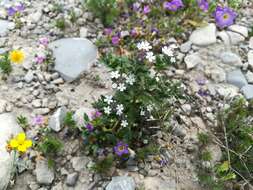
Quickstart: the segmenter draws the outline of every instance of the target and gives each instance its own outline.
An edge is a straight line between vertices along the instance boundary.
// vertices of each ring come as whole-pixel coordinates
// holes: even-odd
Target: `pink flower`
[[[46,46],[50,43],[49,42],[48,38],[44,37],[45,38],[40,38],[39,41],[40,44],[44,46]]]

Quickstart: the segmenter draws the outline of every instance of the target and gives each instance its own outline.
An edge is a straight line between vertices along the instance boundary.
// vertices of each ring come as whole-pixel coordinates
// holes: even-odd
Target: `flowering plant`
[[[154,140],[152,136],[156,131],[161,129],[165,126],[165,122],[168,121],[173,110],[172,107],[174,101],[181,97],[180,92],[180,85],[178,81],[169,80],[168,76],[164,73],[165,68],[172,64],[169,55],[169,49],[163,48],[163,54],[155,55],[150,51],[152,47],[148,45],[148,41],[137,45],[139,49],[139,54],[132,57],[122,56],[115,56],[107,53],[101,60],[112,69],[111,73],[112,87],[115,91],[114,94],[102,96],[98,101],[94,103],[95,112],[92,117],[85,115],[84,118],[85,123],[82,127],[83,132],[84,142],[89,152],[96,156],[103,156],[113,154],[115,159],[121,162],[129,158],[130,148],[135,150],[139,147],[143,147]]]

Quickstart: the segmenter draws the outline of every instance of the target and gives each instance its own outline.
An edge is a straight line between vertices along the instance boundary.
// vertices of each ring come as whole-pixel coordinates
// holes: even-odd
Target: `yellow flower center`
[[[121,145],[123,146],[119,146],[118,149],[119,151],[123,151],[125,148],[125,146]]]
[[[229,15],[228,14],[224,14],[223,17],[224,21],[225,20],[229,19]]]

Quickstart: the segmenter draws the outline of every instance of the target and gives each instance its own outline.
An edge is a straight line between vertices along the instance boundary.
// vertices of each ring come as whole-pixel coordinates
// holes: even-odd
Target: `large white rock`
[[[10,136],[15,136],[19,133],[22,132],[22,128],[17,124],[15,116],[9,113],[4,113],[6,114],[0,114],[0,188],[1,190],[5,190],[6,189],[8,184],[11,177],[12,164],[13,164],[14,159],[14,155],[7,152],[6,149],[7,141],[12,137]]]
[[[211,23],[204,27],[199,28],[192,33],[189,40],[194,44],[200,46],[206,46],[211,44],[216,43],[216,28],[215,24]]]
[[[61,74],[62,78],[63,78],[67,81],[70,82],[78,78],[83,72],[88,71],[89,71],[93,63],[96,61],[97,57],[97,49],[95,45],[87,39],[83,38],[67,38],[65,39],[61,39],[53,42],[49,44],[49,48],[53,50],[53,54],[55,58],[55,70]]]

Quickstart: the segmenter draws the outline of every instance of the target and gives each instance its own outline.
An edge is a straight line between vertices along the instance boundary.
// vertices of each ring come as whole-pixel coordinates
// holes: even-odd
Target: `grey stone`
[[[69,174],[68,175],[66,180],[66,184],[69,186],[75,186],[76,183],[78,178],[78,174],[76,171],[75,173]]]
[[[226,80],[226,73],[222,68],[217,66],[217,67],[214,68],[209,71],[212,79],[213,80],[218,83],[223,82]]]
[[[176,181],[174,179],[168,180],[162,180],[161,178],[155,177],[148,177],[144,179],[144,182],[143,180],[145,190],[176,190],[177,188]]]
[[[79,172],[85,170],[86,168],[86,166],[89,161],[89,159],[87,157],[83,156],[81,157],[73,157],[71,160],[72,166],[74,169],[74,170]]]
[[[36,99],[32,101],[32,106],[35,108],[40,108],[42,105],[41,99]]]
[[[62,106],[64,107],[59,108],[51,117],[49,121],[49,128],[53,129],[55,132],[59,132],[62,128],[63,126],[63,122],[66,115],[67,111],[66,107]]]
[[[253,37],[251,37],[249,41],[249,48],[252,49],[253,49]]]
[[[11,22],[9,22],[5,20],[0,20],[0,36],[5,36],[9,30],[10,29],[13,27],[10,25],[12,25]]]
[[[223,63],[228,64],[232,66],[236,66],[238,67],[242,66],[242,62],[240,57],[238,55],[231,52],[224,52],[222,53],[221,53],[220,57]]]
[[[190,51],[192,43],[189,41],[184,43],[180,46],[180,51],[184,53],[186,53]]]
[[[193,32],[190,37],[190,41],[195,45],[202,46],[206,46],[211,44],[216,43],[216,28],[215,24],[211,23],[204,27],[198,29]]]
[[[25,82],[28,83],[32,82],[34,78],[34,74],[33,71],[29,70],[25,76],[24,77]]]
[[[65,39],[61,39],[53,42],[48,46],[53,50],[53,54],[56,60],[55,61],[55,67],[54,69],[61,74],[62,78],[63,78],[67,81],[70,82],[78,78],[83,72],[88,71],[89,71],[92,65],[96,60],[97,56],[97,50],[96,46],[91,43],[88,39],[82,38],[67,38]]]
[[[245,39],[245,37],[240,34],[230,31],[227,31],[228,37],[229,35],[230,43],[234,45],[239,44],[239,43],[244,41]]]
[[[253,68],[253,50],[250,50],[248,53],[248,61],[249,65],[251,68],[252,70]]]
[[[197,65],[202,63],[202,62],[201,58],[200,58],[198,53],[195,53],[187,55],[184,59],[185,65],[186,63],[186,67],[187,69],[191,69],[193,68]]]
[[[6,100],[2,99],[0,99],[0,114],[5,112],[6,110],[6,109],[8,102]]]
[[[234,25],[229,26],[228,29],[229,30],[240,34],[246,38],[248,37],[248,28],[244,26],[234,24]]]
[[[82,38],[86,38],[88,35],[88,29],[85,27],[81,27],[80,30],[80,37]]]
[[[50,185],[53,182],[54,178],[54,174],[53,169],[49,168],[48,166],[48,162],[45,160],[38,160],[36,164],[36,170],[35,170],[37,182],[40,184],[46,185]]]
[[[136,186],[136,185],[133,178],[128,176],[116,176],[118,177],[113,177],[111,182],[107,185],[106,190],[135,190]]]
[[[252,99],[253,97],[253,85],[245,85],[241,90],[241,91],[244,95],[246,99]]]
[[[8,153],[6,149],[7,143],[9,139],[13,136],[15,136],[22,131],[21,127],[17,124],[16,119],[16,118],[13,114],[9,113],[4,113],[6,114],[0,114],[0,162],[0,188],[1,190],[5,190],[7,188],[9,181],[11,177],[11,171],[13,170],[12,165],[13,162],[15,157],[13,153]]]
[[[227,73],[227,82],[230,84],[232,84],[238,87],[238,88],[242,88],[243,86],[247,85],[247,81],[244,76],[242,72],[240,71],[242,70],[237,69],[239,70],[235,70]]]
[[[248,83],[253,83],[253,73],[250,71],[249,70],[246,74],[246,76]]]

